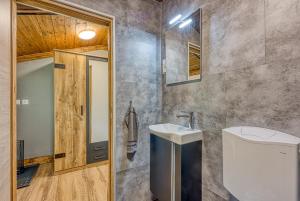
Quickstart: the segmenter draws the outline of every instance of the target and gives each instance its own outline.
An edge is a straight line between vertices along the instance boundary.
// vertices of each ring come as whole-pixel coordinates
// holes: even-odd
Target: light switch
[[[16,105],[20,105],[21,103],[21,102],[18,98],[16,101]]]
[[[27,99],[23,99],[22,101],[22,105],[26,105],[29,104],[29,100]]]
[[[166,73],[166,60],[164,58],[162,61],[162,72],[163,74]]]

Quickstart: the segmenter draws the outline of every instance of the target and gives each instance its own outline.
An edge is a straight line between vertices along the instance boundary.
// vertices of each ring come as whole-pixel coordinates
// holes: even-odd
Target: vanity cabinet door
[[[171,153],[172,155],[171,148],[171,142],[151,134],[150,141],[150,189],[154,197],[160,201],[171,201],[171,163]]]
[[[202,201],[202,191],[202,140],[182,145],[175,145],[175,158],[176,162],[175,175],[176,175],[175,179],[175,183],[176,201]]]

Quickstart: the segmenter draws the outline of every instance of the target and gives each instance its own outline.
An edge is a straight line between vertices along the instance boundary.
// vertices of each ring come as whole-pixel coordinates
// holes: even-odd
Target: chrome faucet
[[[195,127],[195,121],[194,112],[181,112],[186,114],[176,115],[177,118],[183,118],[181,117],[185,118],[189,118],[189,128],[194,129]]]

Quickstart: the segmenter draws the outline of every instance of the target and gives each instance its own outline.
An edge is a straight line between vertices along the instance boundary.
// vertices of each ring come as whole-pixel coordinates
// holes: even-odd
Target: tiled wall
[[[175,115],[182,110],[197,112],[199,127],[204,130],[203,169],[204,195],[204,201],[228,200],[228,193],[222,186],[222,155],[221,128],[239,125],[249,125],[260,126],[280,130],[300,137],[300,55],[300,4],[299,0],[185,0],[166,0],[163,4],[163,25],[177,13],[188,14],[201,6],[203,10],[203,55],[204,73],[202,82],[163,88],[163,121],[177,122]],[[117,177],[117,200],[139,201],[150,200],[149,185],[149,150],[148,125],[160,121],[161,97],[160,58],[160,34],[161,4],[151,0],[105,0],[101,1],[93,0],[69,0],[69,1],[116,16],[116,50],[117,128],[116,157]],[[1,118],[0,149],[2,154],[0,168],[2,172],[7,171],[1,178],[0,187],[1,199],[8,200],[9,194],[9,173],[9,153],[9,110],[9,59],[2,53],[0,63]],[[132,99],[140,117],[139,142],[139,149],[134,162],[129,162],[126,158],[126,130],[123,123],[123,117],[127,108],[127,102]],[[0,39],[1,47],[6,47],[9,53],[9,27]],[[8,26],[9,9],[4,9],[0,14],[7,14],[0,23],[2,25]],[[2,3],[9,8],[9,1],[1,1],[1,8],[5,8]]]
[[[163,4],[163,23],[165,28],[169,19],[179,13],[187,15],[202,6],[203,10],[203,78],[201,82],[163,88],[163,122],[178,122],[175,116],[179,111],[197,111],[198,126],[204,131],[203,166],[203,201],[220,201],[229,199],[229,194],[224,188],[222,182],[222,146],[221,129],[232,126],[247,125],[264,127],[279,130],[300,137],[300,0],[294,0],[175,0],[165,0]]]
[[[116,133],[116,159],[115,163],[117,171],[117,189],[116,196],[118,201],[139,201],[150,200],[149,181],[149,136],[148,125],[155,123],[160,121],[161,103],[160,50],[161,4],[152,0],[70,0],[68,1],[112,15],[116,17],[116,91],[116,124],[117,128]],[[133,163],[126,159],[126,147],[127,131],[123,122],[126,111],[130,100],[132,100],[139,118],[139,130],[138,149]]]

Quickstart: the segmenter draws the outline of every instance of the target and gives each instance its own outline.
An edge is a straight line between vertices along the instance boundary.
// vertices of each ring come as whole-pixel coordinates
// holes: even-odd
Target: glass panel
[[[166,69],[166,83],[169,85],[183,83],[192,82],[197,80],[200,81],[201,79],[201,59],[201,33],[202,29],[201,14],[201,9],[198,9],[197,11],[179,21],[165,32],[165,45],[166,63],[165,61]]]

